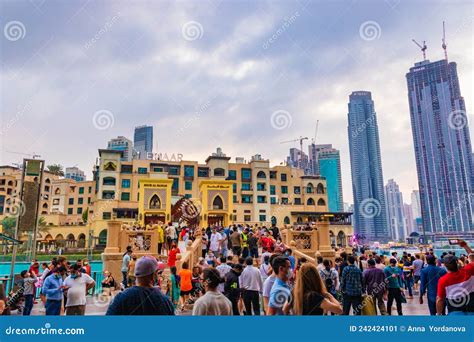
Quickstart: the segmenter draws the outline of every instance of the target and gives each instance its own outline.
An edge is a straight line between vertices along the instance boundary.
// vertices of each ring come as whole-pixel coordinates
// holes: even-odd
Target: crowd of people
[[[363,248],[350,253],[340,249],[333,261],[319,256],[314,260],[308,260],[301,255],[295,256],[292,250],[282,242],[279,229],[236,225],[224,228],[213,226],[202,230],[202,254],[193,266],[186,262],[177,263],[179,251],[178,242],[184,239],[195,239],[197,231],[189,229],[180,230],[171,224],[164,228],[160,257],[146,256],[137,259],[131,246],[127,248],[122,259],[122,282],[118,283],[109,271],[105,271],[101,284],[104,294],[111,297],[106,315],[169,315],[190,313],[198,315],[391,315],[395,303],[397,315],[403,315],[403,304],[418,295],[420,306],[426,304],[431,315],[457,314],[474,315],[472,284],[474,277],[474,254],[465,241],[459,239],[459,245],[467,251],[458,257],[452,252],[444,253],[438,259],[432,250],[422,253],[381,255]],[[90,267],[87,260],[79,260],[72,264],[63,257],[58,257],[47,263],[42,263],[40,272],[38,262],[34,262],[29,270],[21,271],[21,296],[24,302],[23,315],[29,315],[34,304],[36,288],[40,287],[46,315],[84,315],[86,306],[86,294],[96,284],[90,276]],[[167,262],[162,262],[161,253],[167,254]],[[0,310],[2,300],[0,292]]]

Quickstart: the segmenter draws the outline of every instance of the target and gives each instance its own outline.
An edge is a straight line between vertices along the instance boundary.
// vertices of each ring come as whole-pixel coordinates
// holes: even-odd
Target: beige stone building
[[[197,218],[201,226],[238,224],[261,225],[270,226],[274,224],[280,227],[329,220],[331,237],[333,245],[345,245],[352,232],[349,213],[329,213],[325,179],[317,176],[305,176],[302,170],[284,166],[270,166],[270,161],[256,154],[248,161],[238,157],[233,161],[219,149],[208,157],[204,163],[181,160],[142,160],[122,161],[122,151],[100,149],[99,162],[94,171],[94,180],[82,182],[45,175],[44,191],[47,196],[41,204],[41,214],[50,226],[50,231],[41,240],[66,240],[68,246],[77,247],[87,245],[90,236],[92,245],[105,246],[108,221],[115,220],[127,223],[138,222],[143,225],[177,221],[175,205],[181,198],[188,198],[198,209]],[[19,182],[19,178],[10,174],[20,171],[7,167],[0,169],[0,177],[6,169],[4,177],[6,184]],[[83,213],[88,209],[88,221],[83,223]]]

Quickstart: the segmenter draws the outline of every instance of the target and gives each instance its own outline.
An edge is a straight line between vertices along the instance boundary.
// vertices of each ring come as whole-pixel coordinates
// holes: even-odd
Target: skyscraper
[[[368,241],[385,241],[389,239],[383,178],[378,129],[376,114],[370,91],[356,91],[351,94],[348,106],[348,129],[354,204],[354,223],[355,233],[365,236]]]
[[[328,209],[332,212],[342,212],[344,208],[343,200],[342,183],[341,173],[340,156],[339,150],[332,148],[332,145],[322,145],[327,147],[320,150],[317,156],[319,169],[317,173],[318,174],[326,178],[328,198]]]
[[[133,158],[133,145],[132,141],[123,136],[119,136],[116,138],[114,138],[108,141],[107,149],[121,151],[123,151],[123,155],[121,159],[121,160],[126,161],[131,161]]]
[[[330,144],[317,144],[313,143],[309,144],[308,148],[309,156],[309,166],[313,175],[319,175],[320,169],[319,171],[319,166],[318,162],[319,154],[322,150],[331,149],[332,149],[332,145]]]
[[[134,149],[137,154],[139,159],[148,159],[148,153],[153,153],[153,127],[144,125],[145,126],[139,126],[135,128],[134,137]]]
[[[404,215],[406,227],[407,234],[410,235],[411,233],[416,231],[415,221],[413,217],[412,205],[408,204],[405,203],[404,206]]]
[[[457,71],[456,63],[443,60],[432,62],[426,60],[415,64],[406,75],[407,81],[409,104],[419,187],[422,221],[424,231],[437,233],[452,232],[466,232],[474,229],[473,219],[474,213],[473,192],[472,151],[464,101],[461,95]]]
[[[290,148],[289,152],[289,156],[287,158],[287,164],[293,167],[305,170],[305,173],[308,173],[309,167],[309,163],[308,156],[303,152],[299,149],[295,148]]]
[[[385,195],[387,207],[387,214],[390,230],[391,238],[397,241],[404,241],[407,235],[407,231],[404,212],[404,206],[402,193],[400,192],[398,184],[392,179],[390,179],[385,187]]]
[[[86,177],[84,171],[80,170],[78,167],[74,166],[75,167],[66,167],[65,172],[65,178],[72,179],[78,182],[81,182],[86,180]]]

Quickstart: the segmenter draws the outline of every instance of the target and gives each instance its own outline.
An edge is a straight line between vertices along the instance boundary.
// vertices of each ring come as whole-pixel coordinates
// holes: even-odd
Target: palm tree
[[[52,164],[47,166],[47,170],[51,173],[58,176],[64,176],[63,166],[59,164]]]

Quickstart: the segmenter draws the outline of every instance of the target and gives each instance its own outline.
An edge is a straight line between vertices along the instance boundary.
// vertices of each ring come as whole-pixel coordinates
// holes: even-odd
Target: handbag
[[[406,304],[407,302],[407,300],[403,292],[400,290],[400,296],[401,302],[402,304]]]

